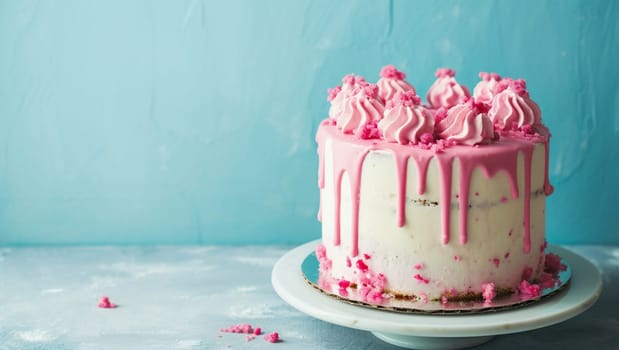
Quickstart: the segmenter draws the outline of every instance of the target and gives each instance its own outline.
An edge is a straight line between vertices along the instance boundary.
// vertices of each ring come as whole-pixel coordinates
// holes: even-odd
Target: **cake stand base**
[[[408,349],[429,350],[448,350],[468,348],[483,344],[494,338],[494,336],[462,337],[432,337],[416,336],[376,332],[370,332],[381,340],[393,345]]]

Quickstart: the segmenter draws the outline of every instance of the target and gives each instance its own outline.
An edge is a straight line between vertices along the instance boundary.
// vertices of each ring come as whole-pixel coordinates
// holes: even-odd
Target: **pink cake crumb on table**
[[[520,295],[526,299],[539,297],[541,295],[540,286],[537,284],[531,284],[526,280],[522,280],[520,284],[519,285],[519,291]]]
[[[223,328],[219,330],[222,332],[231,333],[254,334],[254,330],[253,328],[250,324],[244,323],[242,324],[232,325],[227,328]]]
[[[274,333],[266,334],[265,333],[264,338],[267,342],[274,343],[280,342],[280,340],[279,336],[277,332],[272,332]]]
[[[118,306],[115,304],[110,302],[109,298],[106,296],[102,296],[99,301],[98,306],[100,308],[115,308]]]

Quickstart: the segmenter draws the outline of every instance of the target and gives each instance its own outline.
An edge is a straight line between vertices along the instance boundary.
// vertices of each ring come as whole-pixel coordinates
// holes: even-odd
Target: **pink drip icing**
[[[440,202],[441,208],[441,242],[448,245],[450,237],[451,190],[453,161],[457,157],[460,168],[458,196],[460,210],[459,225],[461,245],[468,241],[467,231],[468,205],[470,182],[473,170],[478,166],[487,178],[493,177],[500,171],[504,171],[508,177],[512,199],[518,198],[521,192],[524,192],[524,251],[529,253],[531,244],[530,231],[530,214],[531,166],[534,144],[538,142],[544,143],[546,154],[546,173],[548,165],[548,139],[543,136],[535,139],[503,136],[498,142],[502,143],[500,148],[492,144],[477,148],[462,146],[448,147],[437,153],[420,148],[373,140],[361,140],[339,133],[332,124],[322,122],[317,137],[319,145],[319,186],[324,189],[324,160],[323,137],[330,137],[339,141],[333,143],[333,172],[335,181],[334,188],[335,234],[334,245],[340,245],[340,221],[341,179],[345,172],[349,175],[352,200],[352,257],[358,256],[358,233],[359,199],[362,164],[369,151],[375,149],[392,151],[398,176],[398,226],[403,226],[405,222],[406,186],[408,159],[415,160],[419,174],[418,190],[420,195],[425,192],[427,170],[430,159],[435,158],[437,162],[441,185]],[[520,191],[517,183],[518,153],[524,152],[525,188]],[[476,149],[484,149],[485,163],[479,163]],[[551,188],[546,175],[544,191],[551,192]]]

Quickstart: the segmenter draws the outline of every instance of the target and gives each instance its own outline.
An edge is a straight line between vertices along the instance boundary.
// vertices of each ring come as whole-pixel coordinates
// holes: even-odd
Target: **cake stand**
[[[594,265],[582,257],[566,249],[550,244],[549,249],[569,262],[572,272],[570,283],[563,290],[556,294],[517,309],[477,314],[447,315],[412,314],[380,310],[347,303],[327,295],[310,285],[305,279],[301,270],[301,264],[321,241],[317,240],[302,245],[289,251],[277,261],[272,272],[272,284],[278,295],[286,302],[300,311],[318,319],[342,326],[369,331],[383,341],[401,347],[415,349],[457,349],[475,346],[486,342],[498,335],[527,331],[552,325],[569,319],[583,312],[593,305],[600,295],[602,286],[601,275]]]

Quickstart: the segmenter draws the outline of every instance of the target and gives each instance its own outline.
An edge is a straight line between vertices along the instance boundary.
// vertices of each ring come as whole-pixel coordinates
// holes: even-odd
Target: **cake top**
[[[415,87],[405,80],[407,75],[391,64],[381,68],[379,79],[376,84],[369,83],[365,78],[352,74],[346,75],[342,80],[342,85],[329,89],[327,99],[331,104],[329,115],[330,120],[343,134],[351,134],[360,139],[380,139],[405,145],[416,145],[426,149],[431,144],[452,145],[481,146],[494,143],[502,136],[508,135],[526,138],[549,137],[548,130],[542,122],[540,108],[531,98],[524,80],[501,77],[498,73],[479,72],[480,81],[475,86],[472,96],[466,86],[456,81],[456,72],[449,68],[438,68],[435,73],[436,80],[428,90],[426,97],[428,104],[422,104],[421,98],[417,95]]]

